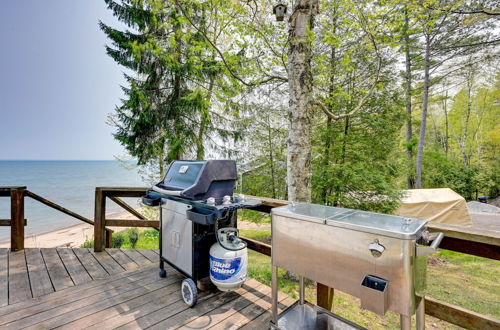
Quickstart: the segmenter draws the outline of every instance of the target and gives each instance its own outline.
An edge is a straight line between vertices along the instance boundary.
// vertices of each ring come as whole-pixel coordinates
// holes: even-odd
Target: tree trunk
[[[322,165],[322,177],[325,178],[327,177],[328,170],[330,163],[330,152],[332,141],[332,133],[333,121],[331,117],[327,117],[326,128],[326,136],[324,142],[324,151]],[[330,62],[331,70],[329,82],[329,97],[333,98],[335,83],[336,57],[336,49],[332,44],[331,49],[331,53]],[[327,182],[323,182],[323,185],[321,193],[321,199],[325,205],[328,205],[328,195],[330,190],[330,186]],[[332,33],[336,35],[337,29],[337,8],[335,7],[332,14]]]
[[[212,95],[213,95],[214,82],[214,78],[210,78],[207,97],[208,103],[207,107],[206,112],[202,112],[200,117],[200,125],[196,141],[196,154],[197,160],[204,160],[204,139],[206,128],[209,122],[209,108],[211,104]]]
[[[472,103],[472,96],[473,76],[471,72],[467,82],[467,107],[464,127],[464,131],[462,141],[460,145],[462,155],[462,159],[464,166],[469,167],[469,158],[470,158],[467,154],[467,147],[468,129],[470,118]]]
[[[448,95],[448,91],[446,91],[445,96],[443,107],[444,111],[445,119],[445,143],[444,141],[445,151],[446,157],[448,157],[449,145],[449,125],[448,116],[447,105]]]
[[[411,144],[412,136],[412,114],[411,95],[412,73],[411,69],[410,46],[410,40],[408,32],[408,21],[409,19],[407,11],[405,11],[405,30],[404,34],[405,56],[405,65],[406,69],[405,74],[405,96],[406,116],[407,114],[406,123],[406,151],[407,163],[410,164],[412,163],[413,155],[413,148]],[[411,170],[408,170],[407,183],[408,190],[414,188],[414,177]]]
[[[416,164],[416,182],[415,187],[418,189],[422,188],[422,168],[423,156],[425,141],[426,125],[428,106],[428,102],[430,79],[430,50],[431,44],[430,35],[426,33],[425,40],[425,47],[424,70],[424,81],[423,92],[422,113],[422,117],[420,131],[419,135],[418,150]]]
[[[268,140],[269,155],[270,161],[271,186],[272,192],[272,198],[277,198],[275,172],[274,156],[273,152],[272,133],[272,129],[270,121],[268,116],[267,126]]]
[[[318,10],[318,0],[296,0],[294,5],[293,12],[290,18],[288,60],[289,102],[289,108],[288,112],[289,120],[287,166],[288,196],[291,201],[309,202],[311,198],[311,119],[312,115],[311,106],[312,84],[311,64],[312,42],[308,34],[313,28],[314,18]]]

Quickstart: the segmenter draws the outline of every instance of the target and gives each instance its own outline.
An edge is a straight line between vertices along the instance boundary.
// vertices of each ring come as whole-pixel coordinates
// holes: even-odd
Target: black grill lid
[[[169,195],[182,197],[195,200],[207,199],[208,197],[221,198],[226,195],[232,196],[236,179],[237,181],[236,162],[233,160],[208,160],[204,161],[176,161],[172,162],[163,180],[152,187],[154,191]]]

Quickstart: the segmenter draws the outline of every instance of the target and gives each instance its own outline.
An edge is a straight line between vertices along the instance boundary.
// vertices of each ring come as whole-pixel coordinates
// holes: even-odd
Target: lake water
[[[26,186],[31,191],[70,210],[89,218],[93,220],[95,186],[146,186],[141,180],[136,168],[131,165],[135,163],[127,162],[125,167],[120,161],[0,161],[0,186]],[[25,236],[43,233],[78,224],[82,222],[50,208],[30,198],[25,198],[25,217],[29,223],[25,229]],[[10,199],[6,197],[0,197],[0,219],[10,218]],[[0,242],[10,240],[10,227],[0,227]],[[107,199],[107,214],[123,211],[120,207]],[[138,207],[138,199],[125,199],[133,207]]]

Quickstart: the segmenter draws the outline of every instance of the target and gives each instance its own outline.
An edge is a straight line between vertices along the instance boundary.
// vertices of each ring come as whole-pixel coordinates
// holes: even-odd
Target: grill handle
[[[441,232],[436,232],[434,233],[430,233],[428,239],[428,240],[432,242],[430,246],[417,246],[416,251],[416,256],[418,257],[427,255],[432,254],[436,252],[441,242],[445,235]]]

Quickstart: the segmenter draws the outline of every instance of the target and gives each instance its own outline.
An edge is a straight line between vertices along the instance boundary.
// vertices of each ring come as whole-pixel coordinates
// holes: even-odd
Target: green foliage
[[[86,238],[85,242],[79,247],[82,248],[93,248],[94,246],[94,241],[95,240],[91,239]]]
[[[137,228],[133,228],[128,231],[128,238],[132,248],[135,248],[139,239],[139,232]]]
[[[124,242],[124,236],[118,233],[118,234],[112,236],[112,247],[115,248],[121,248]]]

